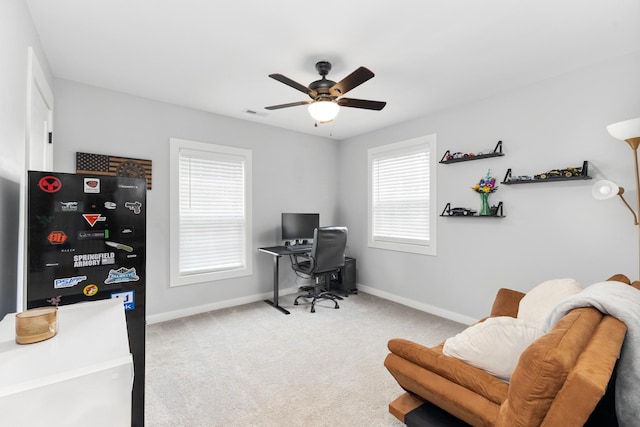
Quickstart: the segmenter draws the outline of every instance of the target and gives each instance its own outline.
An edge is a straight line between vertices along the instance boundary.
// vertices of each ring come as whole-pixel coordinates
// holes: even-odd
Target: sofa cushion
[[[559,391],[563,386],[568,374],[574,367],[578,358],[590,341],[603,316],[600,312],[592,308],[579,308],[573,310],[561,319],[551,331],[538,339],[523,352],[516,368],[512,374],[507,399],[501,406],[497,426],[520,427],[541,425],[551,405]]]
[[[489,318],[468,328],[455,336],[446,340],[443,349],[443,354],[463,360],[471,365],[484,370],[502,380],[508,382],[522,351],[538,338],[543,335],[543,331],[534,325],[528,324],[522,320],[506,316]]]
[[[583,289],[578,282],[570,278],[549,280],[538,285],[530,291],[520,300],[517,318],[534,325],[541,326],[545,319],[553,309],[560,301],[569,296],[579,292]]]

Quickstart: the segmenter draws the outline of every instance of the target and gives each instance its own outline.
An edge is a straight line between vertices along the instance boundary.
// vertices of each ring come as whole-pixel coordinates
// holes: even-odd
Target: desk
[[[306,253],[310,252],[310,248],[296,249],[284,246],[276,246],[272,247],[267,247],[259,248],[258,251],[272,255],[274,264],[273,293],[273,301],[269,300],[263,300],[268,304],[285,314],[290,314],[290,312],[278,304],[279,292],[279,260],[281,256],[288,255]]]

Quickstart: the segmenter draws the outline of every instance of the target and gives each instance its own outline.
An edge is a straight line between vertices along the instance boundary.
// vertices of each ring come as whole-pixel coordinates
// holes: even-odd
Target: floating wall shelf
[[[502,141],[498,141],[497,145],[492,152],[480,154],[465,154],[458,152],[452,154],[449,149],[446,151],[439,163],[446,164],[454,163],[477,160],[502,156],[505,156],[502,152]],[[458,155],[461,157],[452,157]]]
[[[503,202],[499,202],[497,205],[491,207],[495,209],[495,215],[478,215],[477,211],[471,209],[465,208],[452,208],[450,203],[448,202],[440,216],[442,217],[467,218],[504,218],[503,209]]]
[[[588,175],[588,161],[585,160],[581,168],[554,169],[544,173],[532,176],[512,176],[512,170],[510,167],[507,171],[504,179],[500,184],[508,185],[523,184],[544,183],[564,181],[583,180],[588,180],[593,178]]]

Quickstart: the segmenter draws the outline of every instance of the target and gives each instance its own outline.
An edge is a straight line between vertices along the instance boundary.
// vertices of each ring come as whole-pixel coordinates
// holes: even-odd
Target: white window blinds
[[[180,278],[211,273],[246,270],[248,261],[248,235],[249,230],[248,209],[248,157],[243,153],[234,154],[232,149],[227,152],[204,151],[181,147],[178,151],[178,242],[178,273]]]
[[[426,253],[420,246],[429,246],[433,243],[432,228],[433,215],[432,200],[432,145],[422,139],[375,148],[369,151],[370,189],[370,245],[413,252]],[[402,247],[384,246],[384,243],[403,245]]]

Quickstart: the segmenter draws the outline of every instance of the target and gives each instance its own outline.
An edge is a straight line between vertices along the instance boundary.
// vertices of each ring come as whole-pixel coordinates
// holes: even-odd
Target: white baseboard
[[[145,316],[147,324],[153,324],[199,314],[211,311],[247,304],[268,299],[273,299],[273,292],[268,293],[259,294],[228,300],[191,307],[183,309]],[[279,296],[287,295],[298,291],[296,287],[279,290]]]
[[[363,285],[358,284],[357,289],[366,293],[398,303],[412,308],[438,316],[446,319],[465,324],[470,325],[480,320],[454,312],[430,305],[422,303],[403,297]]]
[[[228,300],[181,309],[147,316],[147,324],[153,324],[212,311],[251,303],[268,299],[272,299],[274,293],[264,293]],[[357,290],[385,299],[450,320],[469,325],[474,323],[478,320],[461,314],[426,304],[418,302],[383,291],[360,284],[357,284]],[[287,295],[298,291],[296,286],[280,290],[279,295]]]

